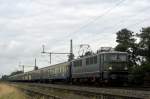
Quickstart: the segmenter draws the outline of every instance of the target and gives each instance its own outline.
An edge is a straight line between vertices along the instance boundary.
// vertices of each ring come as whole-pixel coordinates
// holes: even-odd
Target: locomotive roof
[[[96,56],[102,54],[118,54],[116,53],[121,54],[127,54],[127,52],[114,51],[111,51],[107,52],[101,52],[94,54],[82,57],[72,60],[73,61],[83,59],[90,57]]]

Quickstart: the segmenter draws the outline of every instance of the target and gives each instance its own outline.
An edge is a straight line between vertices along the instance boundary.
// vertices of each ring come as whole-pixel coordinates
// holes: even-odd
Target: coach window
[[[57,67],[57,75],[60,71],[60,67]]]
[[[80,60],[80,66],[82,66],[82,60]]]
[[[56,76],[59,72],[59,67],[56,67],[56,74],[55,72]]]
[[[60,68],[61,72],[62,74],[63,72],[63,66]]]
[[[56,70],[57,69],[53,68],[53,75],[55,75]]]
[[[50,69],[48,69],[48,73],[50,77]]]
[[[64,68],[63,72],[66,72],[66,67],[64,65],[64,67],[63,70]]]
[[[90,64],[93,64],[94,63],[93,58],[92,56],[90,59]]]
[[[86,65],[89,65],[90,61],[89,63],[89,58],[86,58]]]
[[[76,67],[76,61],[73,62],[74,67]]]
[[[79,65],[79,61],[76,61],[76,67],[80,66]]]
[[[53,74],[53,70],[51,68],[50,71],[51,77]]]
[[[60,72],[63,73],[63,67],[64,66],[60,67]]]
[[[74,62],[74,67],[81,67],[82,65],[82,60],[78,60]]]
[[[56,72],[56,68],[53,68],[54,72],[53,72],[55,76]]]
[[[60,74],[61,70],[61,67],[58,67],[58,71]]]
[[[62,73],[66,72],[65,71],[65,66],[63,66],[62,69]]]
[[[94,64],[97,64],[97,56],[94,56]]]
[[[74,61],[74,67],[77,67],[78,64],[77,61]]]
[[[55,70],[57,69],[53,68],[53,75],[55,75]]]
[[[59,67],[57,67],[57,72],[56,72],[58,75],[59,71]]]

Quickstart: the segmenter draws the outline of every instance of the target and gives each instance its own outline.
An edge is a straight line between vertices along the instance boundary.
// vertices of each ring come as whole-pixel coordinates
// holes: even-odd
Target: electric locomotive
[[[127,58],[128,56],[126,52],[117,52],[113,51],[111,52],[103,52],[93,55],[77,59],[72,62],[72,80],[75,82],[80,82],[84,81],[93,82],[105,83],[118,82],[127,82],[128,76],[128,69],[127,64],[128,58]]]

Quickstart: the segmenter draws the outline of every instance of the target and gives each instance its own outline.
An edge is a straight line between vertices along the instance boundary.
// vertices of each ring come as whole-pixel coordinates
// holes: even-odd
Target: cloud
[[[150,6],[150,0],[124,0],[121,4],[116,7],[116,4],[122,0],[60,0],[56,0],[52,1],[48,0],[0,0],[0,57],[1,55],[0,64],[1,64],[0,69],[0,73],[6,74],[11,72],[17,69],[21,69],[17,66],[20,60],[23,64],[32,65],[34,62],[34,58],[37,57],[39,66],[42,67],[49,65],[48,60],[48,56],[41,55],[41,48],[42,44],[46,44],[46,48],[48,51],[61,52],[61,51],[65,52],[69,52],[69,39],[73,38],[75,45],[75,50],[76,56],[78,51],[78,45],[82,43],[90,44],[92,49],[95,51],[101,46],[116,46],[115,37],[116,37],[115,33],[121,29],[127,27],[132,30],[138,32],[141,27],[150,25],[148,20],[150,16],[149,15],[150,11],[148,10]],[[53,63],[63,62],[68,57],[65,55],[61,56],[57,55],[58,56],[53,56]],[[25,70],[32,70],[30,68]],[[108,14],[108,10],[112,10],[109,12]],[[99,16],[104,15],[101,17]]]

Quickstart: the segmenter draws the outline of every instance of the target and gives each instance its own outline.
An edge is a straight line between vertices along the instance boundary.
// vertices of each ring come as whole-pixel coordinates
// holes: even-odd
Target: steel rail
[[[150,91],[139,90],[135,89],[129,89],[123,88],[125,89],[114,88],[110,87],[112,88],[102,88],[90,87],[70,85],[64,85],[50,84],[46,84],[30,83],[14,83],[14,85],[23,85],[27,86],[32,89],[33,88],[35,87],[45,89],[51,89],[51,88],[55,89],[64,90],[71,91],[73,92],[83,94],[81,93],[86,94],[84,93],[88,94],[103,95],[111,95],[125,97],[130,97],[134,99],[150,99]],[[13,83],[12,84],[13,86]]]

